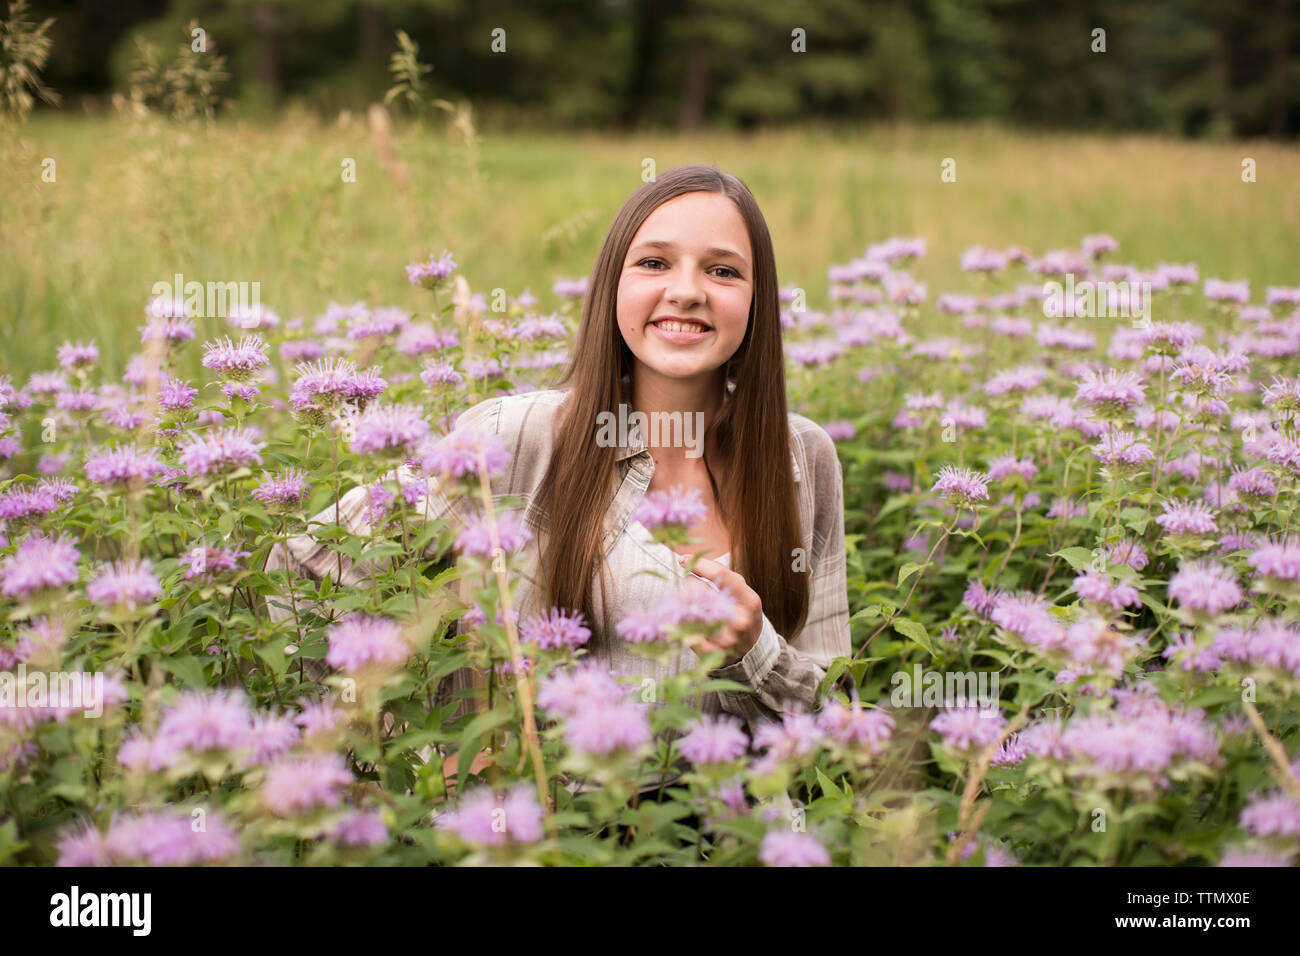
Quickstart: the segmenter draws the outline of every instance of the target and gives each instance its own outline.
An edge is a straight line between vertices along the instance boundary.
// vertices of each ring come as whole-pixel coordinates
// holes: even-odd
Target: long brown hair
[[[687,193],[701,191],[723,193],[735,203],[749,234],[753,259],[752,300],[746,334],[725,370],[735,386],[705,430],[730,478],[720,490],[705,455],[705,464],[720,512],[731,538],[731,566],[761,598],[764,613],[779,633],[792,638],[805,624],[809,599],[807,574],[794,569],[793,550],[802,547],[802,533],[792,469],[776,269],[770,234],[753,195],[740,179],[706,164],[692,164],[673,168],[635,190],[614,218],[595,261],[584,300],[573,362],[555,387],[569,390],[561,413],[556,418],[550,462],[537,494],[538,518],[547,528],[541,588],[551,606],[582,609],[601,643],[592,649],[605,651],[614,621],[593,621],[592,580],[599,569],[603,594],[608,596],[602,540],[603,518],[615,494],[617,448],[597,445],[596,426],[601,411],[616,415],[619,403],[631,405],[631,390],[625,392],[623,378],[633,373],[633,357],[620,332],[616,311],[618,285],[629,244],[647,217],[662,203]]]

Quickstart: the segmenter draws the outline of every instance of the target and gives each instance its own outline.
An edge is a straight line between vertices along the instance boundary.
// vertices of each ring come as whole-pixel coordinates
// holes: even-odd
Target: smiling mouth
[[[654,326],[665,331],[694,332],[706,332],[712,330],[706,324],[692,320],[676,320],[664,319],[651,322]]]

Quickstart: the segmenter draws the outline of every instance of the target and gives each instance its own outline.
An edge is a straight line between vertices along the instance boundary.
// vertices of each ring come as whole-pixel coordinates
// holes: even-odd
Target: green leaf
[[[819,685],[817,693],[819,696],[825,693],[839,678],[844,672],[849,663],[850,658],[844,657],[837,657],[832,662],[824,677]]]
[[[905,581],[928,566],[929,562],[924,565],[913,562],[907,562],[900,568],[896,585],[897,589],[901,590]]]
[[[198,658],[191,656],[174,656],[161,658],[157,662],[162,668],[177,678],[188,687],[199,689],[207,688],[207,682],[202,663]]]
[[[1089,567],[1095,556],[1093,551],[1078,546],[1064,549],[1049,555],[1049,557],[1061,557],[1076,571]]]
[[[932,643],[925,626],[919,622],[903,618],[896,618],[891,622],[893,629],[914,642],[932,656],[938,655]]]
[[[820,767],[815,767],[817,781],[824,795],[841,799],[844,795],[828,777],[823,772]]]

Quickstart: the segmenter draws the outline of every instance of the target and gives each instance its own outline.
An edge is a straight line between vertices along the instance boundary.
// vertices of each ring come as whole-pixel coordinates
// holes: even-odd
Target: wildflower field
[[[190,128],[144,119],[34,122],[4,147],[0,309],[7,367],[0,371],[0,861],[7,864],[1086,865],[1295,865],[1300,859],[1300,534],[1294,526],[1300,461],[1300,273],[1296,152],[1260,146],[1260,181],[1241,181],[1241,148],[955,130],[744,141],[458,143],[399,129],[393,163],[359,125]],[[523,621],[510,613],[526,534],[490,487],[510,462],[500,443],[454,426],[459,413],[488,397],[548,387],[567,360],[591,260],[610,215],[637,184],[647,155],[662,168],[700,158],[743,177],[767,214],[781,273],[790,403],[835,438],[843,467],[853,655],[834,662],[820,709],[765,728],[753,743],[728,719],[702,719],[692,704],[716,659],[648,693],[585,661],[589,629],[566,608]],[[373,573],[354,583],[289,576],[268,558],[315,515],[357,486],[368,486],[368,528],[312,527],[330,550]],[[657,612],[660,630],[626,629],[647,655],[705,635],[727,617],[726,601],[683,598]],[[184,295],[150,291],[177,275],[261,283],[261,304],[212,317]],[[470,663],[488,676],[467,715],[437,692],[443,679]],[[643,516],[665,540],[686,532],[671,506]],[[433,491],[457,502],[456,521],[420,520]],[[53,685],[84,675],[94,694],[71,705]],[[639,796],[674,763],[685,771],[657,800]],[[952,676],[994,693],[953,695]],[[940,181],[943,158],[957,157],[957,181]],[[339,179],[345,159],[357,158],[357,180]]]

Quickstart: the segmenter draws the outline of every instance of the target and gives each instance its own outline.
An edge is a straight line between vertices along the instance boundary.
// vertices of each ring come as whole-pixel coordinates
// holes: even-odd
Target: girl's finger
[[[700,558],[693,567],[693,572],[719,586],[729,582],[729,576],[736,573],[712,559]],[[678,555],[679,563],[684,566],[689,559],[682,555]]]

